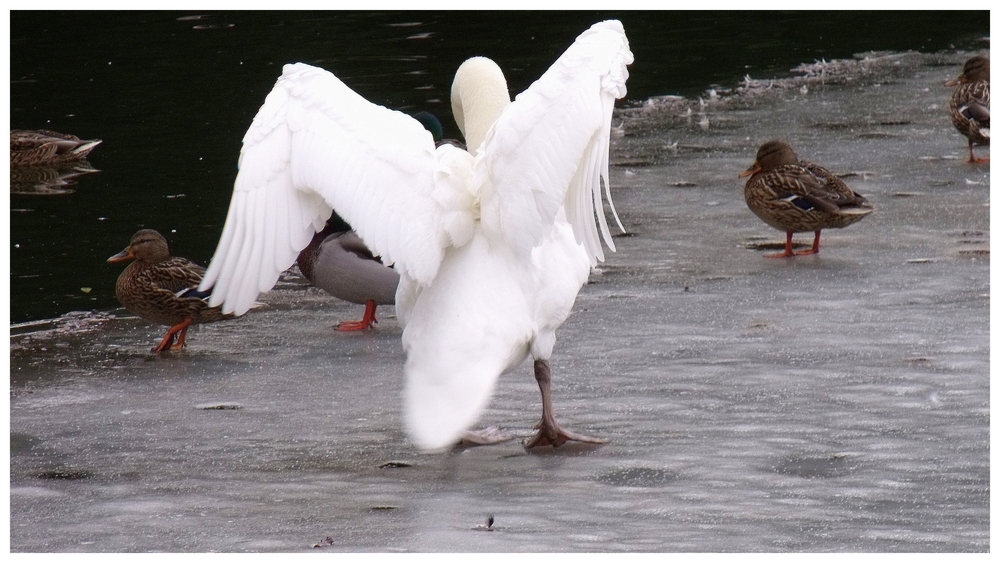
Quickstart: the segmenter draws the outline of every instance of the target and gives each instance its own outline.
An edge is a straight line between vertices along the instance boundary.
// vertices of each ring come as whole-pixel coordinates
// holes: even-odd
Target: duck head
[[[790,145],[782,141],[777,140],[773,140],[765,143],[759,147],[755,161],[747,170],[740,174],[740,177],[747,177],[759,172],[767,172],[773,170],[778,167],[789,164],[796,164],[799,160]]]
[[[961,75],[955,79],[950,80],[946,82],[946,86],[953,86],[975,82],[982,80],[989,81],[990,77],[990,63],[989,58],[983,55],[978,55],[971,58],[965,62]]]
[[[110,264],[134,259],[138,262],[156,263],[170,258],[169,247],[165,238],[155,230],[149,229],[143,229],[134,234],[129,244],[123,251],[107,259]]]

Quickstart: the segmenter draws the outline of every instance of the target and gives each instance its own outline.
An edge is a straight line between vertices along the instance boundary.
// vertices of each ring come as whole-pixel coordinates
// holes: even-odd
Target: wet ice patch
[[[65,468],[46,470],[38,472],[35,476],[41,479],[56,480],[65,480],[70,481],[91,479],[94,475],[91,471],[83,469]]]
[[[677,472],[667,469],[643,467],[628,467],[616,469],[602,473],[597,477],[597,481],[608,484],[624,487],[656,487],[666,485],[680,478]]]
[[[795,456],[780,461],[772,467],[773,471],[782,474],[806,478],[830,478],[843,476],[854,472],[860,465],[860,460],[843,452],[830,455],[824,456]]]
[[[413,467],[412,463],[404,461],[388,461],[377,466],[383,469],[400,468],[404,468]]]
[[[204,403],[195,405],[195,408],[201,410],[238,410],[244,408],[241,404],[234,402],[217,402],[215,403]]]
[[[45,487],[31,486],[15,486],[10,488],[10,495],[13,499],[18,497],[39,499],[50,498],[54,498],[67,496],[67,493],[50,489]]]

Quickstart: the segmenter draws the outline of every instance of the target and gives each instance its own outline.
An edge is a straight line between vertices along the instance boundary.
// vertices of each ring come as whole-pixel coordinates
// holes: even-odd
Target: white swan
[[[479,57],[468,60],[458,69],[452,89],[452,108],[470,152],[446,144],[436,149],[431,135],[412,117],[367,102],[329,72],[300,63],[287,66],[245,135],[232,201],[219,244],[202,286],[214,287],[210,303],[239,315],[288,268],[335,208],[354,228],[368,246],[399,271],[401,279],[396,296],[397,315],[404,328],[406,427],[411,438],[422,448],[437,449],[454,443],[485,408],[499,375],[531,356],[543,401],[543,418],[526,447],[570,441],[603,442],[560,429],[552,415],[548,360],[555,342],[555,330],[567,317],[591,267],[604,258],[595,216],[606,244],[615,250],[604,216],[600,184],[603,179],[609,204],[608,169],[611,117],[615,99],[625,95],[626,67],[633,59],[621,22],[610,20],[593,25],[533,84],[511,103],[503,73],[493,61]]]

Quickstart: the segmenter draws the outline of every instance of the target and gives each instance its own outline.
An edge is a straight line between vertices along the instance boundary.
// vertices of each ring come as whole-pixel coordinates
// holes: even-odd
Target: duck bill
[[[958,85],[964,83],[963,78],[962,76],[957,77],[959,78],[952,79],[946,82],[945,85],[947,87],[953,87]]]
[[[741,178],[753,175],[761,170],[761,166],[755,161],[754,164],[749,168],[745,171],[738,176]]]
[[[111,263],[115,263],[130,260],[135,258],[134,254],[131,252],[130,248],[126,248],[126,249],[114,255],[107,259],[107,262]]]

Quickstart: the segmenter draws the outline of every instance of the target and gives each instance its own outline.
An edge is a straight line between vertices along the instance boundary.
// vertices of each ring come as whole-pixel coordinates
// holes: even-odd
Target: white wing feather
[[[374,252],[420,283],[428,283],[435,277],[446,247],[467,236],[475,199],[467,196],[468,185],[459,185],[459,195],[449,194],[457,182],[441,179],[439,160],[456,160],[454,146],[435,149],[432,136],[415,119],[366,101],[329,72],[302,63],[287,66],[245,135],[233,197],[220,242],[200,288],[212,288],[211,305],[223,304],[223,311],[243,314],[261,291],[271,289],[281,272],[290,267],[315,232],[321,230],[332,209],[336,209]]]
[[[621,229],[608,189],[608,160],[611,121],[614,99],[625,96],[626,66],[634,60],[620,22],[612,20],[596,24],[582,34],[552,66],[502,113],[488,134],[476,164],[476,183],[480,186],[483,228],[494,240],[509,240],[516,248],[527,250],[537,245],[551,229],[558,209],[563,205],[578,242],[584,244],[593,266],[604,256],[594,219],[595,213],[605,241],[613,251],[614,246],[604,215],[600,186],[603,179],[606,197]]]

